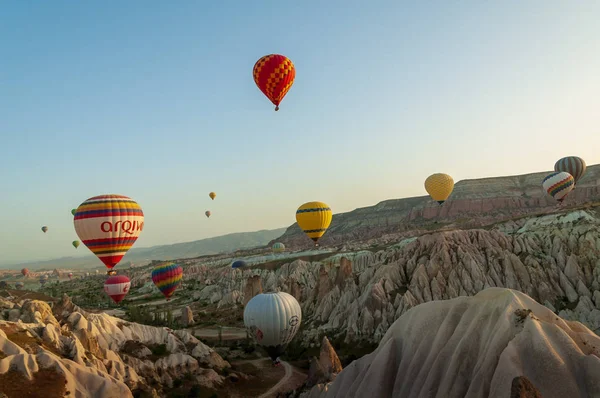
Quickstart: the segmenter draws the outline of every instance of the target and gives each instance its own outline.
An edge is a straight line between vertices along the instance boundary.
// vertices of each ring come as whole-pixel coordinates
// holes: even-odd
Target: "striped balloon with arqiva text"
[[[574,188],[574,178],[569,173],[563,172],[554,172],[545,177],[542,183],[544,190],[556,200],[562,202],[566,197]]]
[[[110,194],[92,197],[83,202],[76,210],[74,218],[74,224],[75,230],[81,241],[110,269],[116,265],[137,240],[144,226],[144,214],[137,202],[127,196]]]
[[[169,300],[170,298],[181,283],[183,275],[183,271],[180,265],[173,263],[166,263],[156,267],[152,272],[151,276],[153,282],[165,297]]]

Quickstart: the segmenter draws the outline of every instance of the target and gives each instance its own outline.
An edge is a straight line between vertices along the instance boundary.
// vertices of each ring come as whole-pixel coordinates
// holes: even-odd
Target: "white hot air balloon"
[[[256,341],[259,345],[263,347],[272,360],[277,363],[277,357],[282,354],[297,332],[300,326],[302,318],[302,313],[300,305],[296,299],[290,294],[283,292],[265,293],[254,296],[247,304],[244,311],[244,323],[249,333]]]

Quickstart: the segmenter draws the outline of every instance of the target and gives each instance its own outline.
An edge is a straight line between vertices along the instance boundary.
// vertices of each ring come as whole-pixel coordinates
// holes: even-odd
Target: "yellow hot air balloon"
[[[215,192],[211,192],[210,191],[209,196],[213,201],[215,199],[216,195],[216,193]]]
[[[453,190],[454,184],[453,178],[449,175],[442,173],[437,173],[428,177],[425,181],[425,188],[433,200],[437,201],[439,204],[443,204],[445,200],[449,197]]]
[[[329,206],[322,202],[308,202],[302,205],[297,209],[296,218],[298,224],[305,234],[315,242],[315,246],[319,246],[317,242],[324,234],[332,221],[332,212]]]

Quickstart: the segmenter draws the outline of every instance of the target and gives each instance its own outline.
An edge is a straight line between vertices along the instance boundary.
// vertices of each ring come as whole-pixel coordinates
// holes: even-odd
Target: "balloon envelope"
[[[122,301],[129,292],[131,283],[129,278],[124,275],[114,275],[108,277],[104,284],[104,290],[111,299],[117,304]]]
[[[78,240],[74,241],[73,240],[72,245],[76,248],[78,248],[80,245],[80,241],[76,241]]]
[[[167,263],[158,266],[153,270],[151,276],[153,282],[165,297],[168,299],[173,295],[174,291],[178,288],[181,283],[183,272],[182,267],[174,263]]]
[[[211,212],[210,211],[206,211],[205,214],[208,219],[211,215]]]
[[[75,215],[77,210],[76,209],[72,209],[71,212],[73,216]]]
[[[216,195],[216,193],[215,192],[211,192],[210,191],[209,196],[213,201],[215,199]]]
[[[433,200],[437,201],[440,204],[444,203],[453,191],[454,183],[452,177],[447,174],[441,173],[437,173],[428,177],[425,181],[424,185],[426,190]]]
[[[579,157],[574,156],[570,156],[559,159],[555,164],[553,169],[557,172],[566,172],[573,176],[575,184],[582,178],[585,173],[587,167],[585,161]]]
[[[245,267],[247,266],[247,263],[243,260],[236,260],[238,261],[234,261],[231,266],[233,269]]]
[[[21,271],[21,272],[23,276],[27,276],[29,273],[29,272],[28,268],[23,268]]]
[[[575,181],[573,177],[569,173],[563,172],[554,172],[545,177],[542,183],[544,190],[556,200],[562,202],[566,197],[574,188]]]
[[[277,111],[281,102],[294,83],[295,77],[295,69],[294,65],[290,59],[282,55],[276,54],[270,54],[260,58],[255,64],[253,68],[253,77],[257,86],[266,97],[276,106],[275,110]]]
[[[272,248],[273,252],[279,253],[285,251],[285,246],[283,243],[277,242],[273,244]]]
[[[290,294],[283,292],[265,293],[254,296],[247,304],[244,311],[244,323],[249,333],[256,341],[260,345],[264,348],[273,360],[283,353],[286,347],[296,334],[300,326],[302,318],[302,313],[301,308],[297,300]]]
[[[40,229],[45,233],[46,233],[48,229],[48,227],[46,226],[44,226]]]
[[[79,206],[74,217],[74,224],[76,232],[83,243],[104,263],[107,268],[112,269],[133,245],[138,238],[144,226],[144,215],[140,206],[132,199],[126,196],[109,194],[97,196],[88,199]]]
[[[312,239],[316,243],[324,235],[332,220],[332,213],[330,208],[326,203],[316,201],[314,202],[307,202],[299,207],[296,212],[296,219],[299,226],[308,237]]]

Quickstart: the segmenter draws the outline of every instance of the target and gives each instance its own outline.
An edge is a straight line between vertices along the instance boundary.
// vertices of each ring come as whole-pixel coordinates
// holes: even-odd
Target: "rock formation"
[[[331,345],[327,337],[323,337],[319,358],[313,357],[311,361],[308,378],[306,382],[306,387],[311,387],[317,384],[327,383],[334,380],[338,373],[342,371],[342,365],[334,349]]]
[[[186,327],[192,325],[194,322],[193,314],[192,311],[189,306],[187,306],[182,310],[181,319],[181,324]]]
[[[120,398],[132,397],[132,391],[146,391],[157,397],[161,395],[161,387],[171,387],[175,380],[185,377],[210,389],[224,380],[217,372],[231,366],[213,350],[185,331],[153,327],[124,321],[104,313],[92,314],[80,309],[65,296],[54,308],[54,314],[45,302],[34,300],[26,300],[20,305],[1,300],[0,306],[5,308],[1,313],[3,318],[13,320],[0,320],[0,379],[8,372],[17,370],[30,381],[35,381],[38,373],[49,369],[65,378],[66,393],[76,397]]]
[[[244,296],[243,305],[245,306],[250,299],[252,299],[255,295],[263,293],[263,289],[260,276],[255,275],[248,278],[244,290]]]
[[[524,380],[512,381],[522,376],[530,381],[528,388],[531,394],[537,389],[543,398],[586,397],[600,396],[600,337],[579,323],[563,320],[525,294],[515,290],[491,287],[472,297],[460,297],[450,300],[429,302],[411,309],[393,323],[374,352],[352,363],[343,370],[332,384],[317,386],[304,396],[308,398],[359,397],[427,397],[431,396],[458,397],[508,397],[517,390],[525,397]]]

